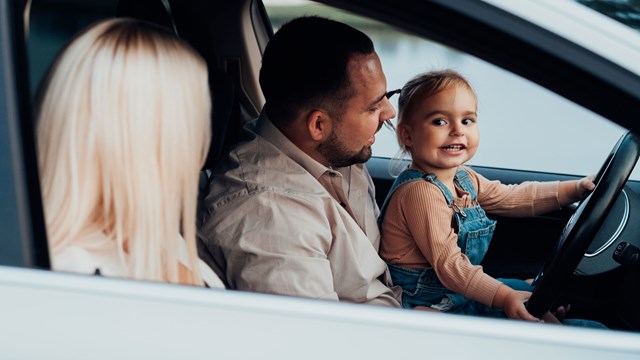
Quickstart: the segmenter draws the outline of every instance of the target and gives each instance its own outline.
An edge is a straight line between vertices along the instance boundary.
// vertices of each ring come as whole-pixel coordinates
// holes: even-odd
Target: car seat
[[[206,161],[203,167],[203,176],[206,180],[210,172],[230,146],[236,143],[240,137],[242,121],[239,121],[239,106],[236,93],[236,86],[228,74],[215,65],[211,48],[202,47],[202,42],[192,41],[193,29],[181,29],[176,21],[169,0],[119,0],[117,8],[117,15],[135,18],[148,21],[168,28],[191,44],[206,60],[209,71],[209,81],[212,97],[212,141]]]

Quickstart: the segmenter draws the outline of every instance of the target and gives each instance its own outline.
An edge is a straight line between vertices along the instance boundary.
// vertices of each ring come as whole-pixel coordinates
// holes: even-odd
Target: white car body
[[[617,359],[638,359],[640,355],[640,342],[637,334],[503,320],[450,315],[239,292],[196,288],[4,267],[0,267],[0,291],[2,295],[0,315],[0,355],[6,359],[106,359],[362,359],[397,359],[405,356],[450,359]]]

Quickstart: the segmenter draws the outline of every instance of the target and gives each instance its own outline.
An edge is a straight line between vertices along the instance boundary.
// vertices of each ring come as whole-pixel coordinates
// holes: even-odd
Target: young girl
[[[476,95],[467,81],[455,71],[445,70],[422,74],[409,81],[400,92],[397,137],[402,149],[411,155],[412,161],[409,167],[398,176],[384,203],[380,218],[382,236],[380,250],[381,257],[388,263],[394,284],[403,287],[403,304],[404,308],[428,307],[446,312],[537,321],[526,309],[524,304],[531,294],[531,285],[526,281],[514,279],[495,279],[484,273],[480,264],[487,250],[496,224],[484,213],[526,217],[552,211],[581,199],[586,192],[595,188],[590,176],[577,181],[551,182],[528,182],[518,185],[504,185],[496,181],[490,181],[464,165],[476,152],[479,141]],[[547,321],[554,321],[550,315]]]
[[[199,172],[209,148],[211,107],[206,63],[191,47],[171,33],[150,23],[129,19],[113,19],[100,22],[85,30],[65,47],[51,70],[40,107],[37,128],[39,165],[52,268],[57,270],[195,285],[223,286],[219,278],[198,258],[196,250],[196,213]]]

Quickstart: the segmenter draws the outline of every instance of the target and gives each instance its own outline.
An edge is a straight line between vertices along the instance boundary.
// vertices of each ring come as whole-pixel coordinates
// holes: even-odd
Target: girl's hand
[[[589,192],[592,191],[595,187],[594,178],[595,180],[595,175],[593,174],[579,180],[576,184],[576,190],[580,200],[581,199]]]
[[[508,318],[519,320],[534,321],[538,322],[540,320],[532,315],[526,310],[525,303],[531,295],[531,292],[514,290],[503,284],[499,287],[494,299],[493,306],[504,310]]]
[[[539,322],[540,320],[529,313],[525,306],[526,299],[527,301],[531,295],[531,292],[523,291],[511,290],[505,299],[503,311],[504,310],[508,318],[513,319]]]

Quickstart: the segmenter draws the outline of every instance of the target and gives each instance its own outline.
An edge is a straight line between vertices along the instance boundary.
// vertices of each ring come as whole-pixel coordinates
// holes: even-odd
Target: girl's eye
[[[379,104],[375,106],[372,108],[368,110],[373,113],[374,112],[378,111],[380,109],[380,105]]]
[[[440,119],[436,119],[432,120],[432,124],[438,126],[445,125],[446,123],[447,122],[443,119],[439,118]]]
[[[470,125],[474,123],[475,121],[474,119],[470,118],[466,118],[462,120],[462,124],[465,125]]]

